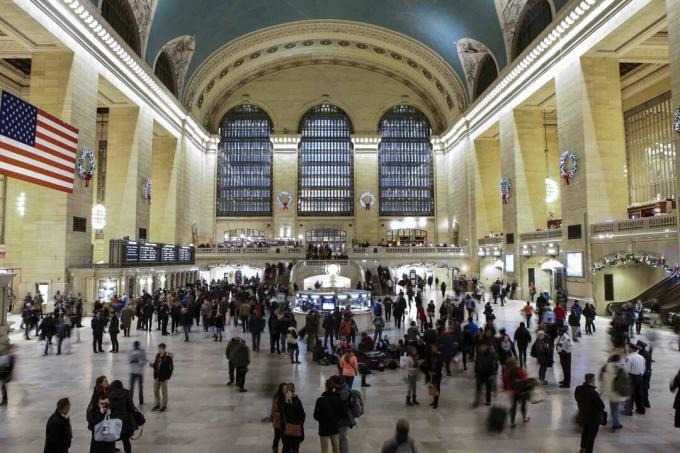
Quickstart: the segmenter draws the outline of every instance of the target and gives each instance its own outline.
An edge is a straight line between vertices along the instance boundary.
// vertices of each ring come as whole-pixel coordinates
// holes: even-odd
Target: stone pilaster
[[[273,149],[273,186],[272,194],[273,236],[278,237],[289,233],[291,238],[305,233],[297,230],[298,176],[298,151],[299,135],[272,135]],[[277,197],[280,192],[290,192],[294,198],[288,209],[284,209],[278,204]]]
[[[354,236],[357,242],[366,241],[374,245],[380,240],[379,217],[380,208],[379,203],[379,179],[378,146],[381,139],[377,136],[356,136],[352,138],[354,145],[354,185],[355,203],[354,210],[355,214],[354,221]],[[362,207],[359,198],[363,192],[370,192],[374,194],[376,201],[369,211]]]
[[[152,158],[153,119],[149,109],[130,106],[116,106],[109,109],[108,145],[106,191],[107,225],[104,230],[107,246],[110,239],[118,239],[128,235],[131,239],[138,238],[140,228],[147,228],[147,239],[149,238],[150,206],[144,196],[143,186],[147,178],[152,176],[151,162]],[[155,196],[159,195],[155,186],[152,191],[152,204]]]
[[[150,211],[151,219],[150,223],[149,240],[153,242],[160,242],[173,244],[178,242],[177,229],[178,212],[177,207],[178,200],[177,193],[178,182],[180,174],[180,168],[177,149],[180,142],[172,136],[153,137],[152,146],[151,175],[153,183],[153,193]]]
[[[666,0],[666,19],[668,34],[669,62],[671,78],[672,105],[677,108],[680,104],[680,2],[673,0]],[[676,187],[675,186],[676,202],[676,206],[680,206],[680,178],[677,177],[680,171],[680,161],[676,156],[675,163]],[[677,150],[680,150],[680,134],[674,134],[674,143],[677,156]],[[680,209],[676,209],[676,213],[680,216]],[[680,236],[678,240],[680,248]],[[678,229],[678,234],[680,235],[680,229]]]
[[[201,194],[199,232],[198,243],[212,242],[215,241],[216,197],[216,186],[217,146],[219,142],[219,137],[214,135],[208,143],[207,148],[202,160]]]
[[[481,138],[474,141],[474,148],[471,154],[474,180],[475,208],[475,220],[477,236],[474,240],[491,232],[498,233],[503,230],[502,217],[502,204],[499,193],[498,186],[501,174],[499,140],[491,138]]]
[[[432,140],[433,148],[433,157],[434,195],[435,207],[434,230],[435,234],[434,239],[428,242],[443,243],[451,244],[451,226],[445,201],[447,196],[449,182],[448,177],[450,170],[442,141],[438,139]]]
[[[568,290],[573,296],[592,297],[589,248],[589,224],[625,218],[628,201],[627,181],[624,173],[626,153],[618,59],[601,57],[595,58],[584,57],[568,65],[564,65],[562,71],[555,75],[559,151],[563,152],[568,150],[578,157],[578,172],[569,185],[561,187],[561,205],[563,240],[563,251],[584,252],[583,278],[568,278]],[[568,227],[581,225],[581,239],[568,239]]]
[[[51,298],[57,290],[67,291],[66,268],[73,266],[88,265],[91,261],[91,232],[92,186],[86,188],[84,182],[76,176],[74,191],[69,194],[9,178],[7,190],[7,211],[6,232],[7,254],[3,266],[21,269],[14,286],[19,301],[28,291],[35,294],[35,283],[49,283],[49,293],[45,299]],[[84,56],[61,52],[33,52],[32,57],[32,69],[29,102],[79,129],[78,152],[86,148],[94,149],[98,80],[98,75],[91,62]],[[87,232],[73,232],[73,216],[87,218]],[[25,198],[25,215],[20,217],[16,210],[16,200],[22,192]]]

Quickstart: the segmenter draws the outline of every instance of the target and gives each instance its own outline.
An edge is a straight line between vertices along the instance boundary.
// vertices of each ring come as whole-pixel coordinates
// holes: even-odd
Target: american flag
[[[0,173],[15,178],[68,193],[73,192],[77,145],[78,141],[78,130],[68,124],[9,93],[2,92],[0,104]]]

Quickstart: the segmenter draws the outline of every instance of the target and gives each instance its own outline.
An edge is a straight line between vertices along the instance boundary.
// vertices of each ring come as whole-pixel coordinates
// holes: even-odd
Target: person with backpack
[[[325,382],[325,390],[322,394],[316,401],[313,417],[318,421],[320,442],[322,453],[328,453],[330,444],[333,453],[340,453],[339,436],[339,420],[344,416],[345,408],[337,393],[334,392],[334,384],[330,379]]]
[[[173,355],[167,352],[165,343],[160,343],[158,347],[158,352],[153,363],[149,364],[153,368],[155,404],[151,411],[158,411],[163,412],[167,410],[168,398],[167,383],[171,377],[174,370]]]
[[[612,425],[612,429],[615,430],[622,428],[619,418],[620,412],[620,403],[626,401],[630,393],[630,382],[626,373],[623,367],[623,363],[619,354],[614,354],[608,358],[607,362],[602,368],[599,376],[601,397],[608,398]]]
[[[336,392],[345,409],[343,416],[338,420],[339,432],[340,453],[349,453],[348,433],[350,429],[356,426],[356,419],[363,415],[364,407],[361,395],[358,391],[353,391],[347,384],[342,376],[332,376],[330,379],[333,383]]]
[[[475,399],[473,403],[473,407],[478,407],[480,403],[482,386],[485,386],[485,402],[487,406],[491,406],[491,394],[494,388],[496,376],[498,368],[498,358],[492,346],[485,341],[477,345],[477,351],[475,361],[475,374],[476,384]]]
[[[548,383],[545,379],[546,372],[548,368],[553,366],[553,357],[552,349],[548,342],[544,331],[540,330],[537,333],[537,338],[533,345],[532,344],[530,355],[537,360],[539,367],[539,380],[542,385],[546,385]]]
[[[110,385],[108,396],[110,401],[111,418],[122,420],[122,428],[120,440],[122,441],[125,453],[131,453],[132,449],[130,439],[138,427],[134,415],[136,409],[134,405],[129,391],[123,387],[122,382],[118,380],[114,380]]]
[[[510,409],[510,416],[511,428],[515,428],[515,421],[517,405],[520,405],[524,423],[528,422],[530,418],[527,415],[527,401],[529,396],[530,384],[526,371],[520,367],[516,358],[511,356],[508,360],[502,374],[503,387],[510,395],[512,399],[512,403]]]
[[[567,321],[569,325],[571,332],[571,337],[573,340],[573,342],[578,342],[578,337],[580,334],[580,315],[577,315],[573,310],[569,315]]]
[[[418,453],[413,439],[409,437],[409,424],[407,420],[403,419],[399,419],[396,426],[396,432],[394,438],[387,440],[383,445],[380,453]]]
[[[377,344],[377,340],[378,341],[382,340],[382,336],[385,325],[385,321],[382,316],[375,316],[373,320],[374,330],[373,342]]]

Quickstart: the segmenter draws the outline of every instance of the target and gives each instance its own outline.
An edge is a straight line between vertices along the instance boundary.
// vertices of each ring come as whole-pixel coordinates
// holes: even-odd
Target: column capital
[[[353,135],[352,138],[355,153],[377,153],[379,143],[382,138],[378,135]]]
[[[270,138],[273,144],[274,152],[281,153],[293,153],[297,152],[298,144],[300,140],[301,136],[298,134],[271,134]]]

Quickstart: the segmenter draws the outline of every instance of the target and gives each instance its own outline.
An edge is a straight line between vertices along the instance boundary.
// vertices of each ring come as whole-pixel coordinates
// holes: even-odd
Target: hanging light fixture
[[[553,203],[558,199],[559,195],[559,187],[557,183],[549,177],[549,171],[548,154],[549,152],[547,138],[547,126],[546,113],[544,109],[543,113],[544,119],[544,141],[545,147],[544,151],[545,163],[546,175],[545,180],[545,189],[546,193],[545,202],[548,203]]]

